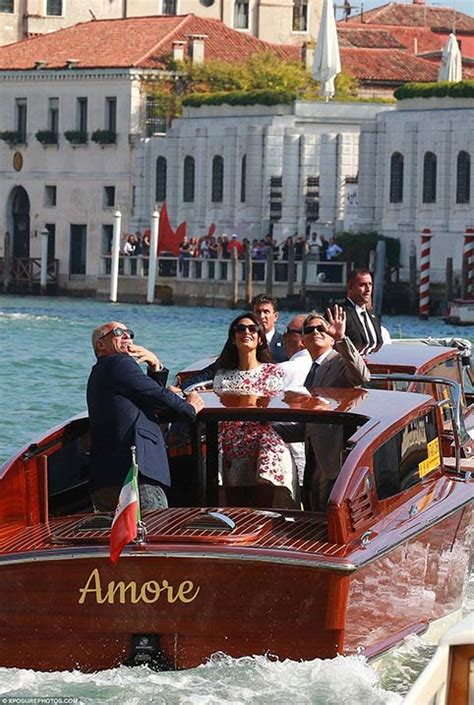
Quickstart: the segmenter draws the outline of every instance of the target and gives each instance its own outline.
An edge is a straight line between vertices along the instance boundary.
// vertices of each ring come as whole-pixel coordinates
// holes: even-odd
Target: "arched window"
[[[212,193],[211,198],[212,202],[223,202],[224,169],[224,161],[222,157],[217,155],[218,156],[214,156],[212,163]]]
[[[391,157],[390,174],[390,203],[401,203],[403,200],[403,188],[404,166],[404,158],[402,154],[398,152],[394,152]]]
[[[436,203],[437,172],[437,158],[435,154],[431,152],[426,152],[424,156],[423,177],[423,203]]]
[[[456,203],[466,204],[470,202],[471,165],[470,154],[465,151],[459,151],[457,158],[457,169],[456,192]]]
[[[246,155],[243,155],[241,162],[241,169],[240,192],[240,202],[246,202]]]
[[[194,202],[195,184],[195,159],[189,155],[184,158],[183,186],[183,202]]]
[[[165,157],[159,156],[156,162],[156,181],[155,198],[156,202],[162,202],[166,200],[167,178],[167,161]]]

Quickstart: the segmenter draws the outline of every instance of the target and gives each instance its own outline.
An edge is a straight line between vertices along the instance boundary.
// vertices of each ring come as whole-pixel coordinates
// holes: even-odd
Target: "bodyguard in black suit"
[[[283,362],[289,360],[283,345],[283,335],[276,330],[275,325],[279,317],[277,300],[274,298],[265,294],[259,294],[252,299],[252,312],[259,320],[264,330],[273,362]]]
[[[102,511],[111,511],[115,509],[122,484],[131,465],[131,447],[136,445],[136,452],[142,508],[155,508],[157,499],[162,494],[161,485],[169,486],[170,478],[168,461],[162,432],[153,414],[161,409],[174,412],[175,418],[193,422],[197,411],[202,407],[202,401],[197,393],[190,394],[185,401],[165,387],[168,372],[153,353],[132,343],[133,333],[122,324],[115,322],[110,322],[93,330],[92,343],[98,360],[91,371],[87,387],[87,402],[89,411],[91,442],[90,467],[90,482],[94,506]],[[148,375],[143,374],[138,363],[147,363]]]
[[[380,322],[378,318],[370,309],[373,288],[372,277],[369,271],[365,269],[356,269],[349,272],[347,282],[347,297],[342,306],[346,312],[346,335],[360,352],[367,353],[378,349],[382,346],[383,341]]]

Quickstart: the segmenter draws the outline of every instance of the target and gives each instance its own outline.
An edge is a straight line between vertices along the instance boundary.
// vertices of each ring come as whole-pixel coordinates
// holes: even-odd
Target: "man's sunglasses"
[[[234,331],[237,333],[244,333],[248,330],[251,334],[255,334],[259,331],[259,327],[255,324],[250,324],[248,325],[239,323],[234,327]]]
[[[105,334],[98,339],[100,340],[112,334],[115,337],[121,337],[126,334],[129,338],[133,340],[134,336],[134,331],[130,329],[118,327],[114,327]]]
[[[327,334],[328,333],[327,329],[324,325],[320,324],[318,325],[310,325],[304,326],[303,330],[303,334],[306,335],[310,335],[314,333],[314,331]]]
[[[300,329],[296,329],[288,327],[287,327],[285,332],[287,333],[285,334],[293,334],[302,335],[302,330]]]

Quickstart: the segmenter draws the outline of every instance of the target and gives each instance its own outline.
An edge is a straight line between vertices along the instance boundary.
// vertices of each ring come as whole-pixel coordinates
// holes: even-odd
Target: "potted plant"
[[[6,142],[11,146],[19,144],[23,144],[26,143],[26,135],[19,131],[2,131],[0,134],[0,138]]]
[[[91,140],[97,143],[102,145],[109,144],[116,144],[117,133],[109,130],[95,130],[91,136]]]
[[[72,144],[76,145],[81,144],[87,144],[88,140],[88,133],[83,131],[75,130],[65,131],[64,134],[65,138]]]
[[[41,144],[46,145],[54,145],[58,144],[58,133],[54,131],[50,130],[41,130],[36,133],[35,137]]]

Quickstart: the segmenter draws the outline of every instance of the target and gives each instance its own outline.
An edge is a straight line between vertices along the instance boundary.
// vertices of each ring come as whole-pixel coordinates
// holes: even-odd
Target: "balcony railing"
[[[190,280],[208,282],[232,282],[232,277],[231,259],[178,258],[180,257],[157,257],[157,278],[164,279]],[[306,265],[306,287],[315,287],[330,288],[336,286],[344,286],[346,279],[346,262],[323,262],[309,260],[305,262],[299,261],[294,262],[294,280],[296,284],[303,282],[303,272]],[[142,256],[124,256],[119,257],[119,276],[132,277],[146,277],[148,273],[148,257]],[[272,282],[284,284],[288,282],[289,270],[289,261],[278,260],[273,262]],[[270,266],[266,260],[252,260],[252,281],[257,282],[268,282],[267,267]],[[110,276],[112,255],[102,255],[100,272],[102,276]],[[246,281],[246,260],[237,260],[237,280],[242,283]]]

